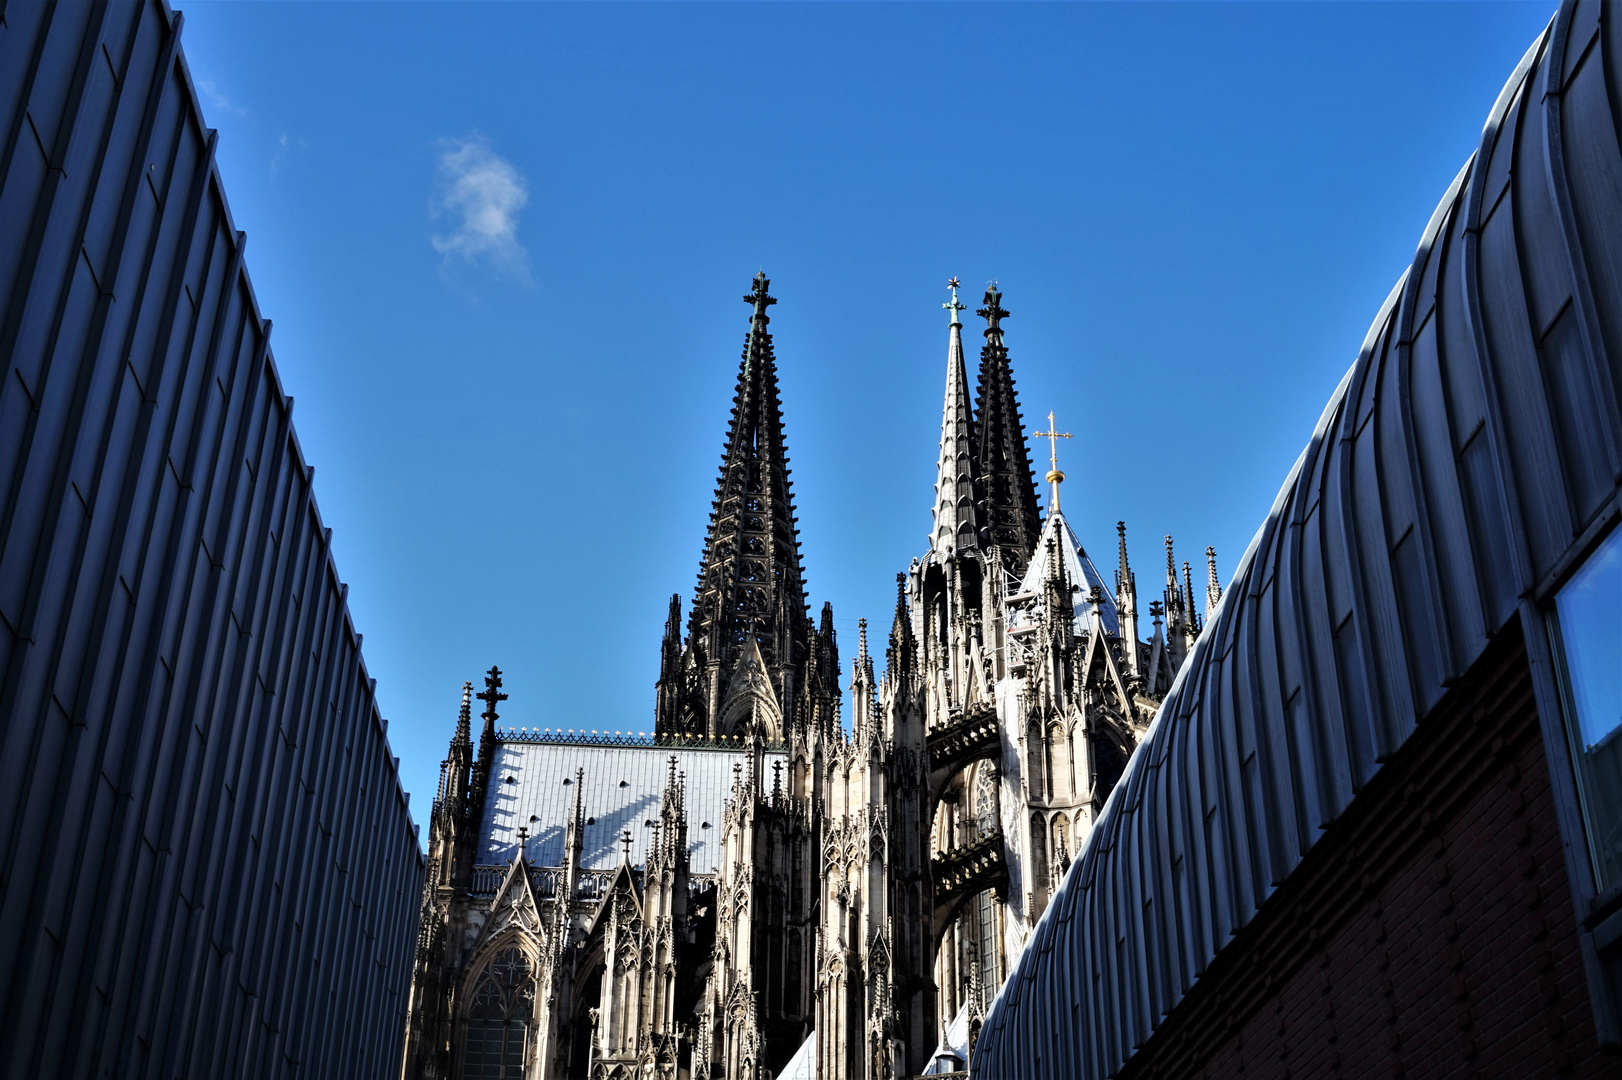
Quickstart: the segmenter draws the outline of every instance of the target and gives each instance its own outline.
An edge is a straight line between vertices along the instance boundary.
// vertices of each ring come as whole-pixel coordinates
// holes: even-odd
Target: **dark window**
[[[1602,890],[1622,878],[1622,529],[1612,533],[1556,595],[1555,646],[1562,659],[1564,692],[1569,732],[1578,769],[1584,816],[1597,874]]]
[[[471,999],[467,1021],[462,1074],[465,1080],[519,1080],[523,1074],[524,1057],[533,1015],[534,985],[528,960],[519,948],[509,947],[500,952],[480,977]]]
[[[998,947],[995,916],[991,893],[983,892],[977,897],[978,915],[978,944],[980,972],[979,989],[981,999],[977,1004],[980,1010],[988,1009],[1000,983],[997,970],[997,959]]]
[[[802,976],[802,948],[800,932],[796,929],[789,932],[785,967],[785,995],[784,1008],[787,1015],[791,1017],[798,1016],[801,1009],[800,983]]]

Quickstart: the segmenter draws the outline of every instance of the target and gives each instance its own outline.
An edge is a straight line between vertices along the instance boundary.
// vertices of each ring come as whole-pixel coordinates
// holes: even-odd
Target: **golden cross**
[[[1045,478],[1053,487],[1050,501],[1053,510],[1058,510],[1059,506],[1058,486],[1065,478],[1063,472],[1058,469],[1056,452],[1057,438],[1071,438],[1071,433],[1060,433],[1056,431],[1055,415],[1051,410],[1048,415],[1049,423],[1049,430],[1032,433],[1034,437],[1044,437],[1050,440],[1050,470]]]

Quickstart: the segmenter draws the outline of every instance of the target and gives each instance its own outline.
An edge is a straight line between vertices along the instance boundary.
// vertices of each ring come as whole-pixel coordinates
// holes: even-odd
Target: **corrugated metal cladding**
[[[1442,201],[1407,272],[1391,295],[1236,573],[1232,586],[989,1014],[973,1064],[981,1077],[1107,1077],[1117,1071],[1415,728],[1507,619],[1533,617],[1538,597],[1617,515],[1622,366],[1622,163],[1618,140],[1622,7],[1567,2],[1512,76],[1489,117],[1479,149]]]
[[[8,4],[0,27],[0,631],[0,1070],[5,1076],[382,1077],[396,1070],[423,869],[417,841],[323,528],[251,287],[214,163],[215,133],[205,127],[179,45],[180,20],[159,0]]]
[[[512,861],[519,827],[528,828],[527,857],[536,866],[561,866],[564,862],[564,830],[574,804],[577,770],[583,769],[581,810],[590,820],[583,833],[582,869],[609,870],[619,865],[623,857],[622,831],[632,832],[631,862],[643,865],[653,831],[646,823],[658,818],[673,756],[684,779],[684,803],[687,819],[691,874],[714,874],[720,854],[722,817],[734,780],[734,766],[747,772],[752,752],[745,750],[677,749],[503,742],[492,770],[478,861],[486,865]],[[774,763],[786,763],[786,752],[766,752],[767,777]]]

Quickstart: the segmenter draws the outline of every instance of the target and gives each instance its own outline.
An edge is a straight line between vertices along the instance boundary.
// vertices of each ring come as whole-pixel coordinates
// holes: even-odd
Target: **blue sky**
[[[888,628],[895,572],[926,547],[944,371],[946,278],[1002,282],[1007,336],[1027,420],[1058,414],[1067,515],[1104,569],[1113,567],[1114,521],[1126,519],[1140,585],[1157,580],[1163,533],[1176,536],[1180,560],[1215,545],[1226,581],[1449,182],[1473,150],[1489,106],[1554,4],[339,4],[185,3],[184,45],[209,123],[221,129],[218,159],[306,453],[418,822],[424,821],[464,681],[499,663],[509,688],[504,724],[647,730],[668,595],[691,596],[748,309],[739,299],[759,268],[773,279],[775,337],[811,603],[832,600],[848,665],[858,616]],[[979,319],[965,330],[977,356]]]

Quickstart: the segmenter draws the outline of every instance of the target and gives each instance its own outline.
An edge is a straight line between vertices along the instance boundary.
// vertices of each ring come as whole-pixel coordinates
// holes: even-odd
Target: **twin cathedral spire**
[[[769,741],[781,741],[795,716],[838,692],[839,667],[831,608],[824,604],[820,627],[810,620],[768,311],[777,302],[762,271],[743,300],[752,307],[693,604],[682,632],[681,595],[672,595],[662,646],[656,710],[656,734],[734,738],[760,728]],[[1001,547],[1019,568],[1030,561],[1042,530],[1029,454],[1001,323],[1009,314],[994,283],[988,286],[978,313],[986,322],[976,398],[972,400],[963,348],[958,279],[953,278],[951,289],[946,391],[930,550],[944,552]]]
[[[940,553],[997,546],[1017,553],[1021,564],[1029,560],[1041,531],[1034,480],[1001,322],[1010,313],[1001,307],[1002,294],[993,283],[987,287],[982,306],[977,312],[987,322],[979,372],[978,399],[971,411],[959,313],[966,308],[958,299],[959,281],[954,277],[948,284],[952,297],[944,306],[950,313],[946,383],[931,549]]]

